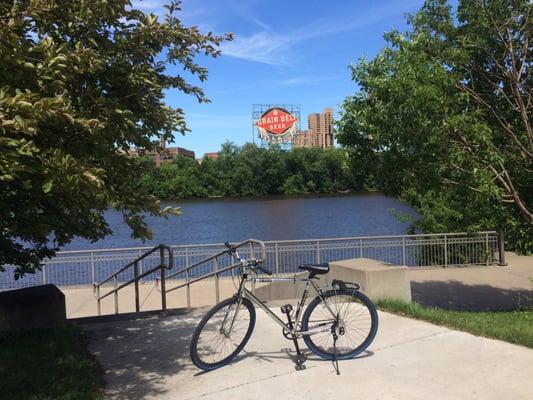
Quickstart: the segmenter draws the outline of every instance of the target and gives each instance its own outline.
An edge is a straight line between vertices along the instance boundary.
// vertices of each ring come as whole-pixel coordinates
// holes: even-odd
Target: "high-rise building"
[[[298,132],[295,136],[293,142],[294,147],[320,147],[322,148],[333,147],[334,143],[333,124],[333,110],[330,108],[325,108],[323,113],[314,113],[308,115],[308,130]]]

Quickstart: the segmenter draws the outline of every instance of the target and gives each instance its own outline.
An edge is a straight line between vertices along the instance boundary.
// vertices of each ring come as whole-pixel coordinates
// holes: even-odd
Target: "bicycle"
[[[359,291],[359,285],[334,279],[329,290],[324,290],[316,284],[317,275],[323,275],[329,273],[329,264],[301,264],[299,270],[310,272],[307,278],[287,278],[259,277],[259,271],[269,276],[273,274],[262,265],[266,254],[263,242],[258,242],[262,248],[262,259],[244,259],[240,257],[236,247],[226,242],[227,253],[237,260],[236,266],[240,267],[241,278],[235,295],[217,304],[202,318],[193,335],[190,348],[191,359],[198,368],[208,371],[227,365],[241,352],[250,338],[255,326],[256,316],[254,304],[265,311],[273,320],[281,326],[283,335],[288,339],[293,341],[297,354],[295,360],[297,370],[302,369],[307,357],[300,351],[298,339],[302,338],[309,349],[318,356],[336,363],[337,374],[339,374],[338,361],[352,358],[364,351],[374,340],[378,326],[378,318],[375,306],[369,298]],[[281,312],[287,316],[287,323],[275,314],[244,285],[249,282],[272,282],[276,281],[305,282],[303,293],[294,312],[291,304],[282,305]],[[316,296],[303,312],[310,288],[316,292]]]

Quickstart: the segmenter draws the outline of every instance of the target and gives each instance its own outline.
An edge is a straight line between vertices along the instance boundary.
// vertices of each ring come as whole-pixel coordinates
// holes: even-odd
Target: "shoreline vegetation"
[[[269,194],[261,195],[239,196],[226,196],[220,195],[207,197],[185,198],[167,198],[161,199],[163,202],[168,201],[190,202],[199,201],[211,201],[209,200],[218,201],[218,200],[225,201],[225,200],[232,201],[249,201],[295,199],[318,198],[345,197],[349,197],[355,195],[359,196],[382,195],[387,195],[379,190],[364,190],[360,191],[356,190],[346,190],[348,191],[343,191],[328,193],[307,193],[285,194]]]
[[[179,155],[172,163],[163,164],[160,168],[156,168],[152,160],[143,157],[139,161],[142,173],[135,183],[137,189],[153,195],[162,200],[217,199],[254,198],[270,196],[339,195],[370,191],[374,191],[375,187],[365,186],[355,175],[351,166],[348,151],[340,148],[301,148],[285,151],[279,146],[273,145],[267,148],[262,148],[250,143],[238,147],[230,142],[223,144],[217,160],[205,158],[200,162]]]

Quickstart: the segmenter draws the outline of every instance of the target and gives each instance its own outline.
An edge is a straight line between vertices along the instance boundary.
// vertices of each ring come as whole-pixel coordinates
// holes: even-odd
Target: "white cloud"
[[[221,47],[222,54],[229,56],[248,60],[273,65],[282,65],[287,64],[288,60],[286,55],[286,51],[289,47],[286,39],[280,36],[271,34],[267,32],[260,32],[248,37],[236,36],[233,41],[223,43]]]
[[[235,41],[222,45],[222,54],[229,56],[272,65],[287,65],[291,59],[289,55],[292,46],[304,41],[324,36],[342,33],[365,27],[398,15],[405,10],[422,3],[422,0],[408,0],[400,2],[394,1],[380,2],[378,6],[374,6],[356,15],[351,15],[347,18],[333,20],[332,17],[318,19],[293,31],[282,34],[272,34],[268,28],[246,37],[236,35]],[[254,17],[247,12],[246,19],[250,20]],[[261,20],[256,21],[261,24]]]
[[[333,75],[331,76],[323,76],[319,77],[305,76],[291,78],[284,80],[279,83],[282,85],[299,85],[314,84],[327,81],[331,81],[340,79],[345,77],[345,75]]]

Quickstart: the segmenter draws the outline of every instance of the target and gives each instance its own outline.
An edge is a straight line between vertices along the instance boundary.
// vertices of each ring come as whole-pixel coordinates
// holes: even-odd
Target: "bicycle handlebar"
[[[272,275],[272,271],[268,270],[265,268],[263,268],[259,263],[258,265],[257,263],[256,268],[268,275]]]
[[[268,275],[272,275],[272,271],[269,270],[263,267],[262,264],[263,261],[266,256],[266,249],[264,243],[260,241],[252,239],[249,239],[251,240],[235,245],[230,244],[232,243],[226,242],[224,244],[228,249],[228,253],[233,255],[237,253],[237,248],[243,244],[247,242],[253,242],[258,243],[261,247],[261,253],[262,259],[258,260],[255,260],[254,267],[253,269],[257,269]]]

